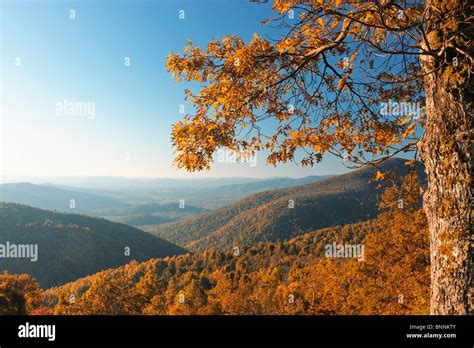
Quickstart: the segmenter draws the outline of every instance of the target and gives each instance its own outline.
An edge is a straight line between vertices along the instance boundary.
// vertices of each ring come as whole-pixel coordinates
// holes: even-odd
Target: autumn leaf
[[[338,84],[338,90],[342,90],[345,86],[346,84],[346,80],[348,76],[347,74],[346,76],[345,76],[341,79],[340,80]]]
[[[411,119],[410,117],[405,117],[403,120],[402,118],[401,125],[403,125],[409,122]]]
[[[377,181],[383,179],[385,175],[381,172],[379,171],[377,171],[376,174],[375,181]]]

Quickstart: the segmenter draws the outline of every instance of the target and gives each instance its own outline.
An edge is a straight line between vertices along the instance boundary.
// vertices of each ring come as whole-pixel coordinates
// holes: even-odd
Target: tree
[[[136,266],[136,262],[133,261],[118,272],[114,272],[109,270],[95,275],[92,283],[83,296],[76,300],[75,305],[71,307],[73,311],[76,310],[78,314],[113,315],[133,315],[140,314],[144,301],[143,295],[135,288],[135,284],[131,280],[127,273],[131,270],[126,267],[132,268]]]
[[[29,314],[39,308],[42,304],[42,298],[43,294],[38,282],[29,275],[25,274],[17,275],[5,273],[0,274],[0,315],[24,315]]]
[[[178,167],[191,171],[209,169],[216,151],[225,148],[244,157],[261,150],[268,151],[267,163],[298,161],[303,165],[312,165],[321,161],[324,153],[332,153],[355,165],[376,164],[401,152],[418,151],[427,173],[428,186],[423,200],[430,231],[431,271],[431,314],[466,314],[468,310],[469,270],[471,254],[470,243],[471,155],[467,141],[472,127],[472,57],[469,47],[472,36],[472,13],[468,0],[383,0],[365,1],[343,0],[274,0],[273,7],[277,16],[270,21],[276,25],[280,39],[267,39],[257,35],[248,43],[235,36],[217,38],[202,49],[187,41],[183,55],[170,53],[167,62],[168,69],[178,82],[183,79],[202,84],[198,94],[186,89],[186,99],[194,106],[195,112],[172,126],[172,139],[177,155],[175,161]],[[262,129],[262,122],[270,118],[277,124],[273,130]]]
[[[0,289],[0,315],[24,315],[28,314],[25,307],[25,301],[21,293],[8,289]]]
[[[301,296],[307,306],[305,313],[311,314],[368,315],[419,315],[429,313],[429,242],[426,217],[419,205],[420,198],[419,185],[414,174],[405,177],[400,186],[396,181],[383,192],[381,204],[382,212],[376,220],[374,229],[366,234],[363,241],[364,249],[364,262],[360,262],[356,259],[322,259],[296,272],[301,284],[305,284]]]
[[[166,305],[164,297],[162,293],[164,291],[159,287],[159,282],[154,271],[148,270],[145,274],[140,280],[137,285],[137,289],[138,293],[142,296],[142,300],[141,307],[144,309],[142,314],[161,315],[166,314]]]
[[[376,231],[368,234],[364,240],[365,248],[365,262],[358,264],[357,274],[351,283],[352,288],[348,300],[360,308],[360,314],[429,314],[429,269],[430,265],[429,242],[426,216],[420,207],[420,186],[415,174],[411,174],[404,177],[401,186],[395,182],[383,192],[380,205],[382,211],[377,220]]]

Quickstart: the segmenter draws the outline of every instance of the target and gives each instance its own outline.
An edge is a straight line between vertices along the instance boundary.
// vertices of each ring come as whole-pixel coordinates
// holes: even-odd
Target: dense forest
[[[377,198],[381,191],[380,182],[371,182],[378,169],[369,165],[360,169],[310,184],[258,193],[219,209],[173,223],[145,229],[150,232],[191,250],[205,250],[210,247],[229,248],[236,244],[252,245],[257,242],[269,242],[283,240],[322,228],[374,219],[378,215]],[[388,172],[394,172],[400,177],[406,174],[409,169],[402,159],[394,158],[383,163],[379,169]],[[418,164],[416,168],[423,183],[424,177]]]
[[[223,249],[211,248],[205,251],[154,259],[140,263],[133,261],[123,266],[105,271],[44,291],[31,276],[3,274],[0,278],[0,301],[3,314],[27,313],[34,314],[427,314],[429,310],[429,244],[426,219],[420,207],[420,186],[414,175],[408,175],[400,186],[395,182],[383,192],[378,206],[380,214],[375,220],[316,230],[284,241],[270,242],[258,242],[253,245],[235,245]],[[328,256],[328,245],[364,245],[363,262],[358,258]]]

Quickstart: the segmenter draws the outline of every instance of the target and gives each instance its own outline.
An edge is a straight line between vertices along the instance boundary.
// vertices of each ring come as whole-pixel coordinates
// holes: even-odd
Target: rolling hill
[[[163,204],[154,203],[142,204],[137,204],[124,199],[110,196],[112,193],[108,191],[87,192],[83,189],[70,187],[58,187],[50,184],[40,185],[23,182],[21,183],[10,183],[0,185],[0,202],[7,202],[27,205],[41,209],[54,210],[67,213],[76,213],[102,217],[117,222],[128,224],[133,226],[148,225],[157,225],[163,223],[176,221],[183,217],[200,213],[206,210],[186,204],[184,208],[180,208],[178,202]],[[74,207],[70,206],[73,199]]]
[[[364,167],[349,173],[332,177],[309,184],[259,193],[240,200],[222,208],[173,223],[146,229],[151,233],[178,244],[190,250],[203,250],[210,247],[226,248],[235,245],[249,245],[259,242],[283,240],[317,229],[372,219],[378,214],[377,201],[382,189],[376,189],[377,183],[368,181],[374,178],[377,169],[373,167]],[[405,160],[395,158],[383,162],[379,167],[384,171],[394,170],[401,176],[407,173],[408,167],[404,166]],[[419,166],[417,172],[422,172]]]
[[[211,188],[196,190],[195,189],[180,194],[192,204],[198,205],[210,209],[220,208],[237,200],[253,194],[280,188],[286,188],[311,183],[330,177],[327,175],[325,176],[309,176],[301,178],[277,177],[276,178],[260,179],[250,182],[228,184]]]
[[[59,213],[11,203],[0,203],[0,245],[17,244],[37,245],[37,259],[34,263],[31,258],[0,258],[0,273],[6,270],[12,273],[29,273],[38,279],[42,286],[46,287],[59,285],[90,274],[125,264],[134,259],[138,261],[145,261],[152,258],[163,257],[186,253],[184,249],[164,240],[132,227],[103,219],[74,214]]]
[[[152,259],[139,264],[135,262],[79,279],[58,287],[53,288],[46,291],[46,302],[51,308],[57,305],[60,296],[67,300],[70,294],[75,294],[78,305],[62,304],[61,314],[130,314],[130,303],[135,303],[133,295],[141,297],[140,307],[144,307],[146,302],[141,295],[137,294],[133,289],[140,288],[142,293],[149,291],[160,294],[160,300],[164,302],[164,295],[169,296],[169,291],[173,294],[170,299],[174,298],[174,294],[181,288],[189,288],[190,283],[202,287],[202,291],[209,291],[215,284],[214,273],[220,271],[232,275],[233,281],[237,284],[240,278],[245,278],[262,270],[278,268],[282,274],[286,274],[293,270],[307,266],[312,266],[319,260],[325,258],[325,245],[330,244],[336,240],[340,243],[362,243],[367,234],[377,230],[376,221],[365,221],[360,223],[333,227],[310,232],[281,242],[269,243],[258,243],[252,246],[242,247],[238,256],[233,255],[233,250],[211,249],[193,254],[179,255],[163,259]],[[121,301],[114,300],[114,304],[104,306],[103,312],[92,309],[90,305],[84,305],[91,300],[87,296],[92,296],[94,301],[99,302],[104,301],[105,297],[111,295],[104,287],[115,287],[116,281],[124,285],[123,291],[132,294]],[[88,288],[93,290],[86,295]]]
[[[150,260],[142,263],[132,262],[120,267],[101,272],[44,292],[42,311],[61,315],[121,315],[125,314],[168,315],[172,314],[189,315],[228,314],[232,315],[287,314],[325,315],[406,314],[429,314],[429,270],[429,236],[426,217],[419,203],[420,193],[418,183],[406,179],[404,187],[408,189],[401,194],[406,203],[402,209],[397,205],[399,188],[391,186],[382,194],[383,208],[375,220],[316,230],[283,241],[263,243],[239,247],[237,254],[234,248],[211,248],[202,252]],[[336,254],[328,253],[328,247],[360,247],[360,253],[352,254],[345,251]],[[75,301],[69,301],[72,294]]]
[[[65,180],[60,178],[56,179],[51,178],[52,182],[44,185],[71,191],[77,191],[112,198],[132,205],[159,204],[166,204],[175,203],[181,199],[185,200],[187,206],[194,206],[209,209],[215,209],[231,203],[236,200],[252,194],[273,189],[308,184],[329,177],[328,175],[323,176],[309,176],[301,178],[277,177],[260,179],[254,178],[231,178],[187,179],[130,179],[110,177],[107,181],[103,178],[81,178]],[[104,217],[113,214],[105,210],[100,215]],[[65,182],[74,186],[64,186]],[[29,202],[21,202],[27,204]]]
[[[52,186],[32,184],[30,183],[23,182],[19,183],[9,183],[0,185],[0,201],[23,204],[38,208],[71,213],[93,213],[98,209],[123,207],[127,205],[126,203],[117,199],[90,193],[61,188]],[[74,208],[71,208],[71,200],[74,200]]]

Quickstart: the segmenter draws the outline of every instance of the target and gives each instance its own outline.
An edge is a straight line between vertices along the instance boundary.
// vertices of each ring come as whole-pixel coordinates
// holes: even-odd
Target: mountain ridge
[[[384,171],[395,170],[401,176],[409,172],[404,159],[394,158],[380,164],[379,168],[368,166],[343,174],[303,185],[257,193],[232,203],[224,207],[173,223],[164,224],[154,228],[146,228],[147,231],[194,251],[214,247],[228,247],[235,245],[252,244],[256,242],[269,242],[287,239],[311,230],[368,220],[377,216],[377,195],[383,191],[375,189],[379,184],[371,181],[379,169]],[[421,173],[421,167],[417,166],[416,170]]]
[[[49,286],[58,285],[104,269],[117,267],[129,262],[133,259],[144,261],[152,258],[187,253],[185,249],[133,227],[99,218],[76,214],[60,213],[13,203],[0,203],[0,243],[8,242],[17,245],[36,245],[38,249],[38,258],[37,262],[21,258],[1,258],[0,272],[7,271],[14,273],[27,273],[36,277],[43,286]]]

